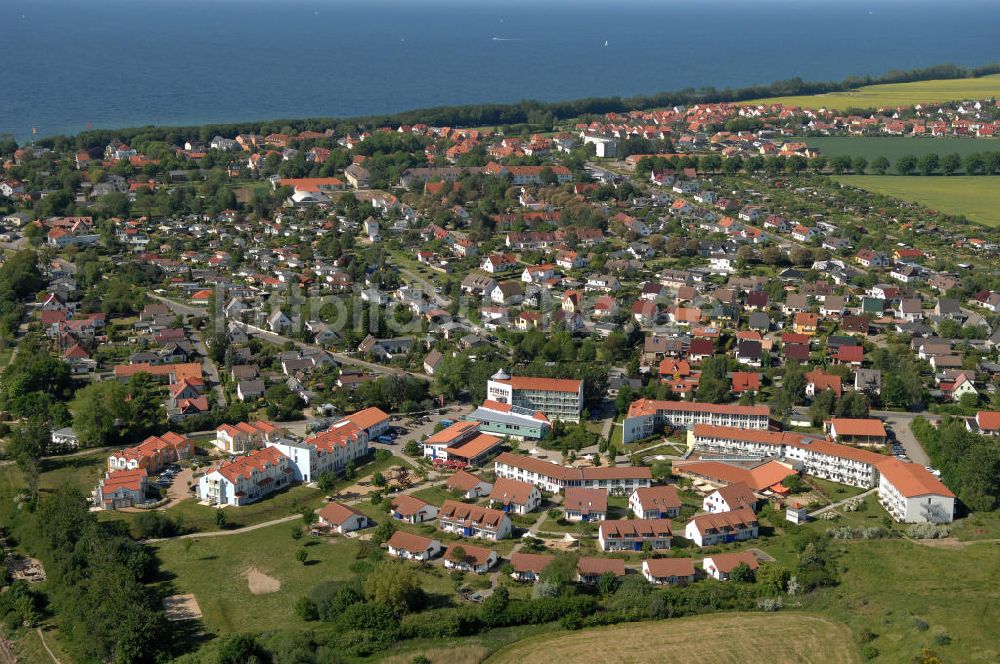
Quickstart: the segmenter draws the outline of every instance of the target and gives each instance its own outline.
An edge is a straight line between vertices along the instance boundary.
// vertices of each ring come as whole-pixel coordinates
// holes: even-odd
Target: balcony
[[[921,514],[928,522],[935,523],[949,523],[952,519],[952,515],[949,514],[939,505],[931,503],[929,504],[925,503],[921,505]]]

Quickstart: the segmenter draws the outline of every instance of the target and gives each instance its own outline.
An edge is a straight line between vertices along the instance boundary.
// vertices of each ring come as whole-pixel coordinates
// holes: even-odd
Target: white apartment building
[[[255,421],[251,422],[242,422],[235,425],[224,424],[216,429],[215,446],[230,454],[244,454],[264,446],[265,442],[276,440],[283,434],[283,429],[265,421]]]
[[[266,441],[265,445],[277,448],[292,461],[294,468],[294,480],[313,483],[323,472],[340,473],[349,462],[358,460],[368,454],[370,440],[385,432],[388,426],[389,415],[376,408],[369,408],[348,416],[336,422],[328,429],[303,440],[284,438]]]
[[[637,489],[649,487],[653,481],[649,467],[623,466],[599,467],[568,467],[527,456],[504,452],[494,459],[494,470],[498,478],[506,478],[532,483],[541,490],[553,493],[561,493],[565,488],[572,487],[602,489],[612,494],[621,495],[628,495]]]
[[[294,471],[290,459],[273,447],[266,447],[227,463],[200,478],[198,488],[199,498],[212,504],[238,506],[255,502],[293,482]]]
[[[744,429],[757,429],[766,430],[770,423],[770,408],[765,405],[746,406],[639,399],[631,404],[627,415],[623,423],[623,443],[630,443],[653,435],[667,426],[691,428],[698,424],[733,427]]]
[[[955,495],[931,473],[923,467],[916,464],[903,462],[891,457],[884,457],[878,466],[879,473],[878,496],[879,502],[896,521],[908,523],[950,523],[954,517]]]
[[[772,458],[801,463],[803,471],[807,474],[843,484],[864,488],[874,488],[878,481],[878,473],[875,466],[885,456],[872,452],[794,433],[748,430],[699,424],[688,433],[689,442],[700,452],[752,459]]]
[[[475,537],[490,540],[500,540],[510,536],[513,524],[507,514],[502,511],[450,500],[443,503],[438,512],[439,528],[446,532],[456,533],[464,537]]]

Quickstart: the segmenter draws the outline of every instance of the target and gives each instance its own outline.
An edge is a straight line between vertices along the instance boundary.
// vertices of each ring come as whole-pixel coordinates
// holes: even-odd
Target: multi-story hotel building
[[[583,382],[579,380],[511,376],[501,369],[490,378],[487,384],[487,399],[502,404],[508,404],[534,412],[539,411],[549,420],[580,421],[583,409]]]
[[[689,441],[697,451],[752,459],[773,458],[801,464],[802,471],[807,474],[840,483],[863,488],[874,488],[878,482],[878,473],[876,464],[887,457],[877,453],[831,442],[801,434],[742,429],[698,424],[689,433]]]

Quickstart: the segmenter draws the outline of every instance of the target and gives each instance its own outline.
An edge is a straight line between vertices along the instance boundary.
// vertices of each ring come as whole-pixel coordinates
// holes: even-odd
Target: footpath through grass
[[[945,79],[867,86],[850,91],[815,95],[806,95],[761,99],[746,103],[777,103],[815,108],[821,107],[836,110],[855,108],[910,106],[920,103],[931,103],[960,100],[982,99],[1000,96],[1000,75],[991,75],[978,78]]]
[[[836,178],[839,182],[870,191],[923,205],[933,210],[950,214],[966,216],[970,221],[990,227],[1000,227],[1000,176],[843,176]]]

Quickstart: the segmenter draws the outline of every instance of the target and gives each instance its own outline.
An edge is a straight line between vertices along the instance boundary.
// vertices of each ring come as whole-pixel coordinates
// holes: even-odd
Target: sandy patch
[[[281,587],[281,582],[277,579],[267,575],[255,567],[251,567],[243,571],[242,575],[246,578],[251,593],[256,595],[267,594],[279,591]]]
[[[166,597],[163,601],[166,619],[170,621],[196,620],[202,618],[202,613],[194,594],[182,594]]]
[[[960,549],[965,548],[974,544],[995,544],[1000,543],[1000,539],[961,540],[954,537],[948,537],[936,539],[919,539],[907,538],[908,540],[926,547],[948,549]]]

